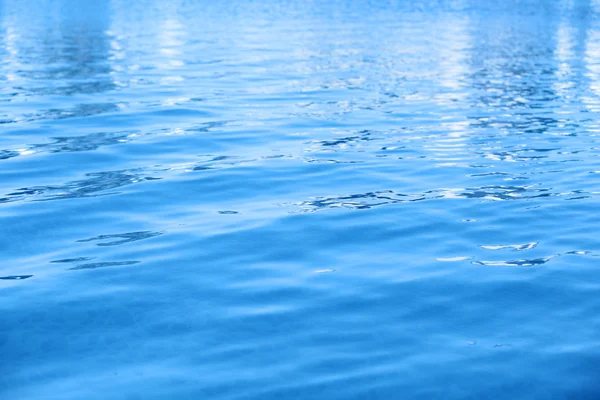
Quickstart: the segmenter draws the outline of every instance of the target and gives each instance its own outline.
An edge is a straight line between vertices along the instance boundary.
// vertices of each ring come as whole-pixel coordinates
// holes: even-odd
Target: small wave
[[[138,232],[134,232],[118,234],[113,234],[101,235],[94,237],[86,239],[77,240],[77,242],[87,242],[104,240],[111,239],[119,239],[121,240],[116,240],[98,243],[95,244],[98,246],[111,246],[120,245],[132,242],[150,238],[162,235],[164,232],[140,231]]]
[[[76,266],[77,267],[70,268],[67,270],[75,270],[94,269],[107,267],[120,266],[125,266],[132,265],[140,263],[140,261],[121,261],[119,262],[103,262],[84,264]]]

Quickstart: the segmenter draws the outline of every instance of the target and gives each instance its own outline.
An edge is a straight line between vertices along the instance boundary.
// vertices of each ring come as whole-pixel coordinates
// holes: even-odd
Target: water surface
[[[590,0],[275,1],[0,0],[0,398],[13,400],[260,399],[599,399],[600,336],[599,207],[600,3]]]

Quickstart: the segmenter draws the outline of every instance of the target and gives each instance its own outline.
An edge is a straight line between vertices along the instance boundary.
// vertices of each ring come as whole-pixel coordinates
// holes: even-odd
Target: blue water
[[[600,1],[585,0],[326,1],[282,0],[213,2],[197,0],[0,0],[0,398],[5,400],[290,399],[600,399],[600,124]]]

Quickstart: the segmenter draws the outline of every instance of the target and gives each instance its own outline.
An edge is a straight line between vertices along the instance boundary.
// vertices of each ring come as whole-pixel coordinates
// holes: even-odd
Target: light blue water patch
[[[599,399],[600,331],[599,215],[600,3],[590,0],[287,1],[119,0],[0,0],[0,398],[13,400],[260,399]]]

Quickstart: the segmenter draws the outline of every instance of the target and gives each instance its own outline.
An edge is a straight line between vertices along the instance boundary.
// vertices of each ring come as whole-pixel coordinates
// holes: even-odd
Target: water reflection
[[[521,135],[571,135],[583,125],[593,131],[584,116],[572,116],[584,107],[591,111],[596,103],[596,42],[597,36],[589,0],[549,2],[538,8],[528,3],[514,10],[510,4],[489,5],[471,1],[443,1],[435,13],[423,13],[419,6],[400,4],[390,6],[398,20],[391,20],[386,7],[375,6],[366,20],[380,23],[366,25],[349,17],[353,13],[342,4],[301,5],[286,1],[277,9],[232,2],[226,13],[230,20],[244,20],[252,13],[254,23],[228,31],[226,36],[205,38],[207,32],[224,28],[194,24],[193,15],[218,15],[218,10],[201,3],[170,2],[149,7],[131,6],[120,0],[94,2],[89,8],[59,0],[44,13],[13,0],[4,0],[2,26],[3,74],[10,83],[1,100],[19,103],[19,108],[9,108],[3,122],[33,123],[103,115],[143,107],[195,109],[205,106],[199,100],[227,105],[248,123],[275,118],[310,119],[343,124],[350,120],[366,129],[348,129],[349,135],[311,138],[306,160],[319,161],[319,151],[336,155],[323,160],[328,163],[365,163],[365,156],[343,159],[352,153],[416,162],[431,159],[438,168],[487,168],[491,171],[469,171],[466,175],[473,178],[530,179],[533,174],[518,167],[571,161],[580,149],[566,149],[549,141],[533,146],[521,140]],[[0,160],[26,154],[96,150],[105,145],[131,143],[130,131],[122,131],[56,138],[54,142],[0,151]],[[280,106],[271,107],[256,100],[274,95]],[[359,138],[354,132],[381,132],[381,135]],[[497,166],[505,163],[516,163],[511,173]],[[432,26],[428,35],[418,35],[422,26]],[[36,104],[28,105],[22,98],[36,96]],[[26,30],[28,20],[40,29]],[[148,86],[140,97],[137,84]],[[85,170],[85,174],[101,174],[105,172]],[[324,25],[324,17],[334,22]],[[148,26],[149,18],[157,23]]]
[[[13,89],[22,95],[61,95],[90,94],[108,91],[116,88],[110,76],[111,68],[107,60],[110,49],[108,38],[104,33],[109,24],[108,0],[100,0],[89,3],[61,1],[54,1],[48,4],[33,7],[25,2],[10,0],[3,0],[4,9],[2,25],[5,31],[3,45],[4,52],[7,56],[3,63],[6,75]]]

